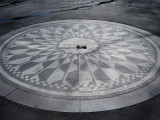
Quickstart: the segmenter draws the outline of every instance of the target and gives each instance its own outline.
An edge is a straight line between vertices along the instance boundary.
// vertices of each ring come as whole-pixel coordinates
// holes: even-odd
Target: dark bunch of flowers
[[[86,45],[82,46],[78,45],[76,46],[77,50],[80,49],[87,49],[87,46]]]

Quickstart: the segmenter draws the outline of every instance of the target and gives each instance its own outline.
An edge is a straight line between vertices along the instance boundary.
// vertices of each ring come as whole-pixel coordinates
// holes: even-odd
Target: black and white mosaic
[[[29,29],[16,33],[2,44],[0,48],[0,73],[6,77],[6,81],[11,81],[19,86],[44,93],[60,96],[75,97],[75,96],[84,97],[100,95],[100,96],[120,93],[129,89],[138,88],[137,86],[143,86],[143,84],[151,80],[158,70],[160,65],[159,54],[159,49],[155,43],[141,34],[133,30],[114,23],[97,21],[81,21],[71,20],[69,21],[51,22],[47,24],[40,24],[36,27],[29,27]],[[76,49],[76,45],[86,45],[88,49]]]

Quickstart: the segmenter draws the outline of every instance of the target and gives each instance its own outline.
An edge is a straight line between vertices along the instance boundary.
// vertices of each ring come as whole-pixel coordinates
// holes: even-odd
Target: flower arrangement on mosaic
[[[86,45],[82,46],[78,45],[76,46],[77,50],[80,49],[87,49],[87,46]]]

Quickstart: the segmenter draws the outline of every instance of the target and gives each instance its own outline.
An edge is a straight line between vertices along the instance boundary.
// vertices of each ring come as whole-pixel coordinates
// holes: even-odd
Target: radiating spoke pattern
[[[1,47],[1,70],[7,74],[6,78],[12,81],[11,77],[20,82],[42,89],[56,91],[56,94],[63,93],[72,93],[77,92],[72,96],[87,96],[86,94],[94,92],[103,92],[107,95],[107,91],[116,92],[121,88],[121,91],[132,88],[129,86],[142,84],[152,78],[159,68],[159,50],[154,42],[135,31],[118,25],[107,22],[94,22],[76,21],[71,21],[55,22],[45,25],[40,25],[35,28],[31,28],[25,31],[18,33],[6,40],[7,42],[3,43]],[[76,45],[86,45],[88,49],[76,49]]]

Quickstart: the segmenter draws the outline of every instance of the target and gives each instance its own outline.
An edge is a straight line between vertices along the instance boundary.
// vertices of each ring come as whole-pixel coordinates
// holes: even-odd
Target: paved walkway
[[[34,103],[30,104],[27,100],[39,100],[40,96],[29,95],[20,91],[22,88],[17,86],[17,88],[12,87],[8,88],[3,86],[6,90],[1,90],[4,96],[11,100],[25,105],[48,110],[72,112],[85,112],[109,110],[127,106],[141,102],[150,98],[158,94],[160,89],[156,86],[158,81],[151,82],[154,78],[156,72],[159,77],[158,67],[159,63],[157,56],[159,53],[159,38],[158,38],[152,34],[159,35],[159,21],[158,10],[159,5],[154,2],[136,2],[129,1],[128,3],[123,1],[107,2],[103,2],[95,1],[94,2],[88,1],[75,3],[73,7],[68,1],[65,5],[63,2],[52,4],[59,7],[55,7],[49,4],[50,1],[43,3],[45,2],[36,3],[36,1],[29,1],[25,3],[19,3],[14,6],[2,7],[1,12],[0,24],[1,28],[0,33],[2,35],[14,30],[13,34],[8,34],[2,37],[1,42],[3,53],[2,52],[4,58],[1,65],[4,70],[9,72],[3,72],[3,74],[9,74],[20,81],[25,78],[27,85],[39,87],[39,92],[41,88],[50,91],[50,88],[54,89],[55,93],[51,92],[54,98],[56,96],[59,100],[52,100],[58,103],[61,98],[63,105],[69,104],[64,108],[53,105],[49,107],[45,98],[41,98],[40,104]],[[68,35],[61,32],[66,30],[69,36],[67,39],[68,43],[72,43],[73,40],[80,44],[80,39],[86,39],[92,43],[92,46],[86,42],[88,49],[84,50],[71,50],[66,47],[65,41],[61,40],[57,43],[55,51],[61,52],[62,56],[52,56],[46,59],[46,55],[34,57],[36,52],[35,51],[28,51],[36,47],[37,52],[44,52],[42,42],[36,45],[32,43],[38,38],[35,37],[45,37],[49,43],[54,35],[48,33],[54,30],[51,24],[70,26],[72,26],[73,37],[67,29],[62,30],[62,27],[57,28],[59,33],[55,34],[65,37]],[[148,108],[151,109],[155,109],[159,106],[156,101],[158,101],[157,97],[143,103],[127,108],[112,111],[95,113],[101,115],[108,115],[118,120],[118,116],[123,114],[126,109],[128,110],[127,116],[121,119],[126,119],[132,117],[131,113],[134,109],[141,110],[141,106],[151,106],[153,100],[157,106],[156,108]],[[38,29],[32,32],[32,28],[37,26],[24,27],[26,26],[41,22],[60,20],[65,20],[67,19],[89,19],[98,20],[117,22],[115,23],[94,21],[75,21],[77,20],[68,21],[43,23],[38,25]],[[113,39],[114,34],[115,40],[116,40],[116,36],[124,38],[121,40],[115,41],[118,47],[123,45],[123,48],[115,49],[116,46],[111,43],[108,47],[107,54],[103,49],[103,45],[105,45],[105,39]],[[47,68],[50,59],[56,59],[55,57],[59,59],[66,58],[63,64],[59,61],[60,66],[53,72],[51,68]],[[137,44],[133,45],[140,38],[142,43],[139,47],[144,50],[147,45],[152,47],[146,51],[144,56],[139,50],[135,59],[135,51],[133,52],[134,47],[138,48]],[[99,93],[99,91],[105,91],[105,95],[109,97],[127,92],[131,92],[127,95],[125,94],[118,98],[108,99],[100,99],[97,101],[82,100],[87,99],[104,98],[104,93]],[[23,106],[18,107],[16,104],[2,98],[0,99],[8,105],[14,105],[14,109],[22,109],[21,115],[26,111],[26,107],[20,108]],[[25,43],[27,49],[19,50],[20,44],[23,45],[27,37],[34,38],[34,41],[30,43]],[[27,33],[27,31],[20,36],[15,36],[14,40],[9,40],[10,35],[22,32],[27,29],[31,32]],[[69,116],[78,116],[93,117],[92,113],[88,114],[68,114]],[[100,54],[111,62],[115,61],[107,67]],[[33,62],[29,62],[29,68],[26,69],[25,65],[27,61],[22,60],[24,57]],[[48,46],[48,52],[53,52],[54,46],[49,46],[45,44],[46,48]],[[33,115],[38,115],[39,109],[32,113],[32,109],[28,108],[30,113]],[[63,101],[64,97],[68,97],[72,99],[70,103]],[[123,50],[124,46],[128,46],[127,48],[129,53],[125,55]],[[118,91],[114,91],[124,85],[125,85],[125,90]],[[73,76],[77,73],[79,77],[78,82],[74,82],[76,77]],[[112,94],[107,93],[105,86],[110,88]],[[141,114],[143,115],[133,119],[138,119],[144,116],[140,111],[134,114]],[[47,72],[47,78],[42,77],[46,75],[44,71],[48,69],[52,72]],[[107,32],[107,35],[103,34],[99,34],[102,29]],[[103,44],[98,40],[101,35],[104,40]],[[151,62],[141,65],[140,61],[148,61]],[[62,80],[54,77],[58,75],[63,76]],[[82,75],[83,71],[91,71],[86,75]],[[5,75],[5,79],[10,83],[9,76]],[[144,87],[148,82],[153,83],[148,87]],[[130,83],[135,84],[136,87],[129,87]],[[36,94],[44,94],[41,96],[48,96],[47,94],[36,92]],[[65,96],[69,90],[73,94]],[[88,64],[88,69],[83,67],[85,63]],[[139,82],[143,79],[144,81],[137,86],[137,81]],[[22,55],[21,56],[13,55],[15,52]],[[17,70],[13,70],[12,67],[17,68],[17,63],[19,63]],[[132,76],[132,83],[130,78],[130,74],[139,76]],[[151,55],[148,50],[151,50],[152,56],[150,57],[145,55]],[[4,106],[3,114],[8,108]],[[121,65],[120,59],[126,62]],[[88,30],[92,31],[94,34],[87,33]],[[34,53],[31,57],[27,56],[27,52],[30,56],[32,52]],[[128,26],[116,23],[121,23],[131,25]],[[132,44],[126,40],[132,39]],[[84,81],[83,77],[87,78],[88,82]],[[51,113],[43,111],[44,114],[49,114]],[[23,38],[23,42],[19,41],[21,37]],[[6,44],[5,42],[7,38],[9,42]],[[56,117],[59,113],[55,113],[53,112]],[[92,37],[97,38],[97,40],[93,40]],[[62,67],[65,65],[69,65],[69,67]],[[108,82],[103,86],[102,84],[106,83],[107,78]],[[16,116],[15,119],[17,119],[21,116]],[[17,11],[17,9],[21,9],[23,11]],[[90,26],[87,31],[86,26]],[[116,56],[115,50],[119,54]],[[68,56],[71,54],[76,54],[73,56]],[[36,90],[32,88],[32,93]],[[10,69],[6,66],[11,65]],[[33,80],[28,82],[26,79]],[[139,27],[138,28],[130,27],[131,26]],[[75,47],[74,44],[69,47]],[[114,46],[114,55],[112,50]],[[98,117],[99,119],[103,119],[103,117]],[[115,80],[120,82],[114,83]],[[118,115],[112,116],[113,113]],[[30,8],[26,6],[30,4]],[[144,9],[149,8],[145,12]],[[110,38],[109,34],[113,34]],[[100,52],[95,54],[97,50]],[[56,67],[54,63],[52,67]],[[150,66],[146,66],[146,64],[150,64]],[[79,69],[75,69],[77,65]],[[67,72],[64,68],[68,68]],[[91,73],[91,77],[89,77],[89,73]],[[98,107],[94,107],[96,103]],[[2,115],[4,118],[8,116]],[[93,26],[98,23],[98,26]],[[54,81],[50,78],[55,78]],[[76,102],[76,99],[81,100]],[[151,118],[156,119],[156,116]],[[18,83],[21,87],[20,82],[19,81]],[[17,61],[20,56],[19,62]],[[115,76],[112,75],[113,71]],[[75,98],[76,95],[80,96]],[[19,28],[23,29],[15,30]],[[136,65],[134,63],[136,59]],[[45,65],[44,62],[48,62]],[[84,93],[80,91],[86,91]],[[95,91],[92,93],[89,91]],[[119,103],[116,106],[115,103]],[[130,91],[137,90],[134,92]],[[149,33],[144,31],[149,31]],[[42,31],[41,36],[39,36]],[[5,63],[8,59],[9,61]],[[33,74],[36,70],[37,72]],[[107,104],[108,101],[110,105]],[[98,97],[96,94],[97,91]]]

